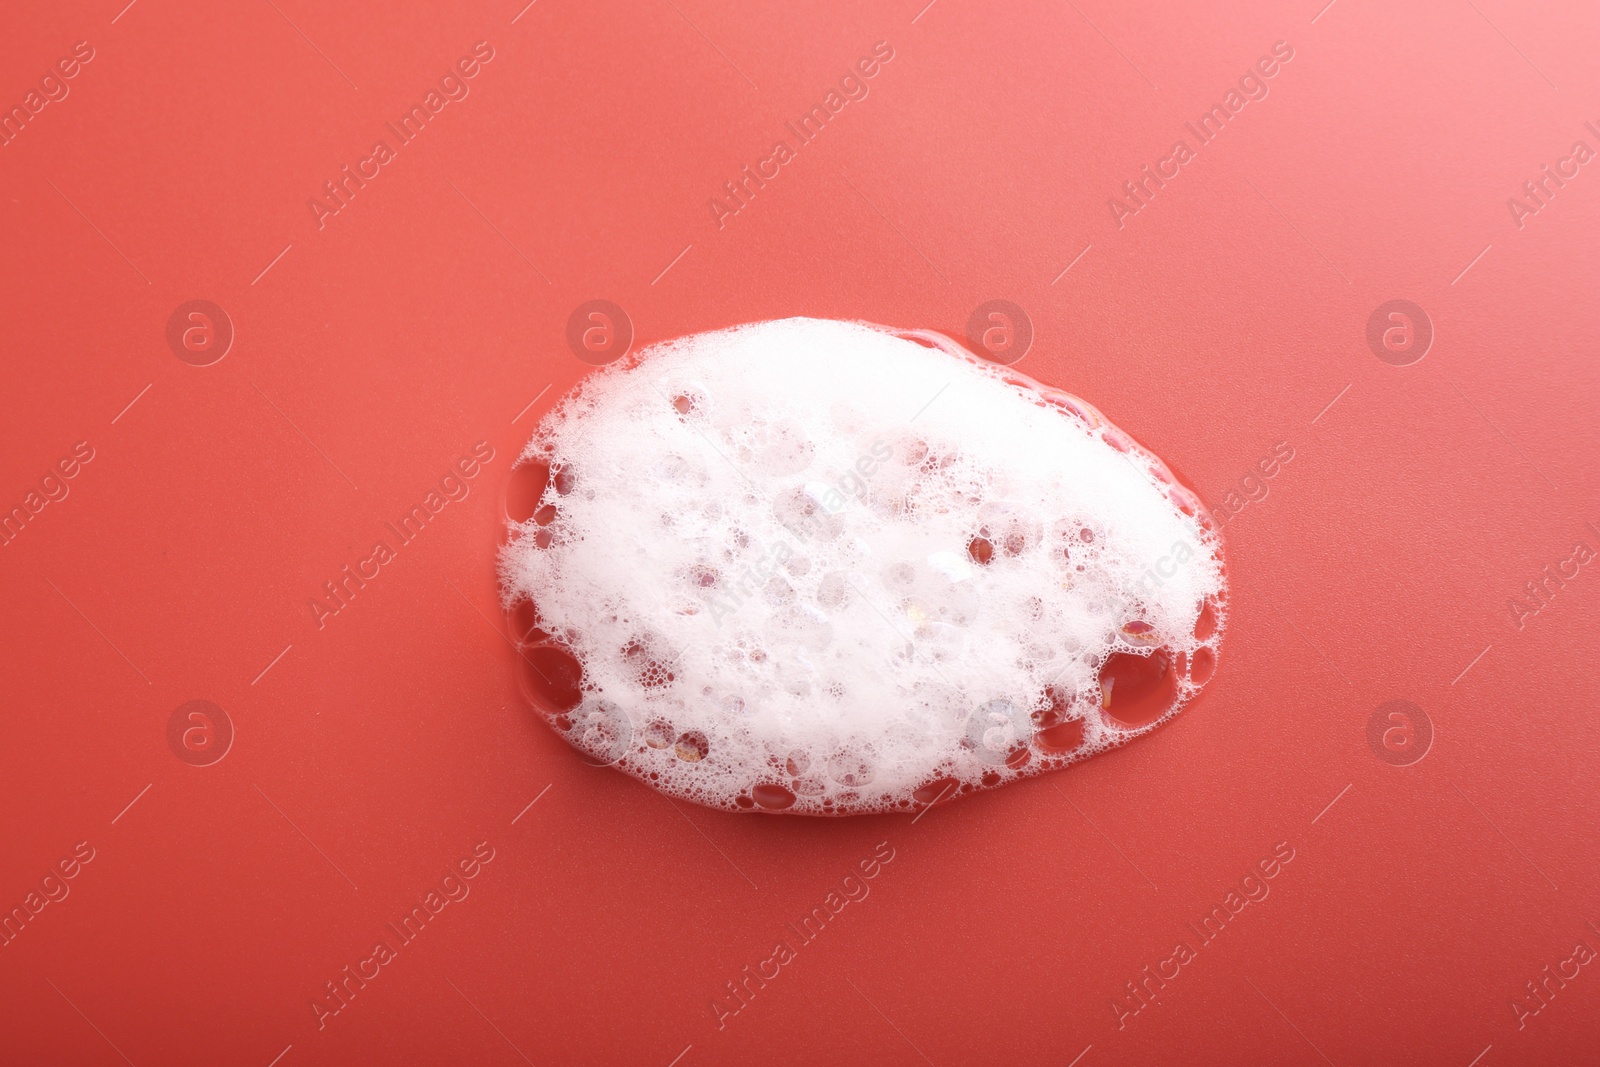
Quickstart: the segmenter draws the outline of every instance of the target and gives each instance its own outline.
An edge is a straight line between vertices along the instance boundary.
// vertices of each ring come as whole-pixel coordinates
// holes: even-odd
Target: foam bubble
[[[1202,505],[1157,459],[1081,400],[975,358],[943,335],[824,320],[789,319],[689,337],[647,349],[588,377],[543,420],[519,462],[519,476],[536,479],[537,508],[513,525],[500,561],[506,607],[519,611],[530,696],[556,729],[596,762],[613,764],[667,793],[719,808],[833,814],[906,809],[1066,765],[1145,733],[1178,712],[1211,676],[1227,613],[1221,543]]]

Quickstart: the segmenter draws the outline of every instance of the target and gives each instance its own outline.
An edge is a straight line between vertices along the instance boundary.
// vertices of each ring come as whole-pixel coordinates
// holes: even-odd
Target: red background
[[[1594,659],[1600,576],[1585,568],[1519,629],[1506,603],[1582,540],[1598,548],[1596,244],[1600,163],[1590,163],[1519,229],[1505,202],[1600,122],[1593,5],[1476,0],[1121,5],[1112,3],[730,5],[703,0],[355,5],[100,0],[13,8],[0,41],[0,103],[12,107],[80,39],[96,55],[0,154],[4,340],[0,506],[13,508],[79,440],[96,456],[0,555],[4,616],[0,903],[11,909],[81,840],[96,856],[0,953],[0,1060],[24,1064],[613,1063],[1294,1063],[1561,1064],[1591,1061],[1600,1045],[1600,966],[1586,967],[1520,1028],[1511,999],[1581,942],[1600,950]],[[1082,395],[1175,465],[1214,506],[1281,440],[1296,456],[1226,528],[1234,615],[1207,698],[1155,736],[1079,767],[910,817],[815,820],[729,816],[673,803],[618,773],[590,768],[523,708],[493,586],[501,483],[538,416],[587,370],[562,339],[571,309],[598,296],[627,308],[640,342],[796,313],[961,332],[974,306],[1001,297],[1027,309],[1038,337],[1019,369]],[[497,453],[474,487],[320,630],[307,602],[482,439]],[[306,203],[479,40],[496,50],[469,88],[320,231]],[[707,202],[880,40],[896,53],[856,101],[719,230]],[[1295,55],[1215,141],[1119,230],[1106,202],[1282,39]],[[471,888],[319,1031],[312,1000],[481,840],[496,851]],[[883,840],[896,851],[870,888],[720,1031],[710,1004]],[[1296,854],[1269,887],[1122,1029],[1111,1002],[1283,840]],[[1367,316],[1393,297],[1421,304],[1438,334],[1424,360],[1396,368],[1367,349]],[[222,305],[238,333],[224,360],[195,368],[167,348],[167,316],[192,298]],[[222,762],[195,768],[167,747],[168,717],[194,698],[220,705],[238,733]],[[1423,707],[1437,736],[1422,762],[1395,768],[1368,748],[1367,719],[1394,698]]]

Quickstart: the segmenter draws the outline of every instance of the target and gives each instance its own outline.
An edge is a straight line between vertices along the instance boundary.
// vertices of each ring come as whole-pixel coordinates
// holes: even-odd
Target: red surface
[[[1600,163],[1590,162],[1519,226],[1506,200],[1600,127],[1593,6],[1498,1],[1185,6],[1105,3],[794,5],[636,4],[329,5],[110,3],[14,6],[0,41],[0,102],[10,108],[79,40],[95,55],[0,153],[5,323],[0,505],[11,509],[80,441],[94,454],[0,553],[5,620],[0,904],[18,907],[61,860],[74,873],[0,951],[0,1059],[9,1064],[632,1063],[1287,1063],[1568,1064],[1600,1049],[1600,966],[1562,962],[1600,948],[1595,668],[1600,575],[1581,563],[1522,624],[1507,603],[1584,544],[1600,549],[1595,286]],[[1028,310],[1036,338],[1020,370],[1080,394],[1171,462],[1227,519],[1234,610],[1216,677],[1203,701],[1153,737],[1079,767],[911,817],[829,821],[731,816],[685,807],[582,760],[524,710],[492,580],[503,478],[535,419],[588,368],[565,348],[567,315],[592,297],[626,308],[639,342],[793,313],[961,332],[977,305],[1000,297]],[[306,203],[481,40],[494,59],[321,230]],[[719,229],[707,202],[882,40],[894,50],[856,100]],[[1281,40],[1294,58],[1121,229],[1106,203]],[[321,629],[307,603],[483,440],[494,460]],[[477,875],[320,1030],[313,1003],[461,861]],[[1367,348],[1368,315],[1397,297],[1425,308],[1437,335],[1422,361],[1394,367]],[[196,298],[225,308],[237,335],[219,363],[193,367],[167,347],[168,316]],[[195,767],[168,743],[173,712],[194,699],[223,708],[236,733],[223,760]],[[1420,706],[1433,725],[1431,750],[1409,767],[1378,759],[1367,721],[1393,699]],[[798,951],[721,1029],[711,1003],[783,939]],[[790,928],[865,864],[876,876],[807,944]],[[1204,944],[1191,925],[1259,870],[1245,888],[1259,896]],[[1157,1001],[1118,1022],[1125,983],[1173,966]],[[1226,499],[1282,441],[1294,451],[1245,507]],[[1525,983],[1566,972],[1536,1015]]]

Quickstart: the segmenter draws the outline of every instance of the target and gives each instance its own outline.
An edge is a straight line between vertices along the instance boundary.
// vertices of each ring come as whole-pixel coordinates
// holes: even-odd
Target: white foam
[[[551,719],[574,743],[671,794],[726,809],[769,807],[818,814],[906,808],[938,791],[951,796],[1080,759],[1150,729],[1176,712],[1209,676],[1226,600],[1220,545],[1199,504],[1158,461],[1082,402],[974,358],[941,336],[824,320],[790,318],[659,344],[589,377],[543,421],[520,461],[557,470],[541,501],[555,510],[514,527],[500,560],[506,604],[530,597],[542,628],[583,666],[583,705]],[[1131,727],[1105,713],[1100,674],[1110,656],[1149,656],[1156,647],[1173,653],[1176,698],[1160,717]],[[1051,751],[1037,732],[1063,719],[1082,721],[1083,743],[1069,752]]]

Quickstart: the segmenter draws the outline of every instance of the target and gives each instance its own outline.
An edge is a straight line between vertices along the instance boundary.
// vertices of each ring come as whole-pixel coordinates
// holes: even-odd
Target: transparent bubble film
[[[1154,456],[1080,399],[979,359],[942,334],[798,317],[704,334],[650,347],[589,375],[543,419],[512,475],[509,537],[499,556],[503,596],[519,641],[525,691],[538,712],[593,763],[614,765],[668,794],[720,809],[831,815],[907,810],[1069,764],[1144,734],[1179,711],[1213,675],[1227,607],[1220,539],[1201,502]]]

